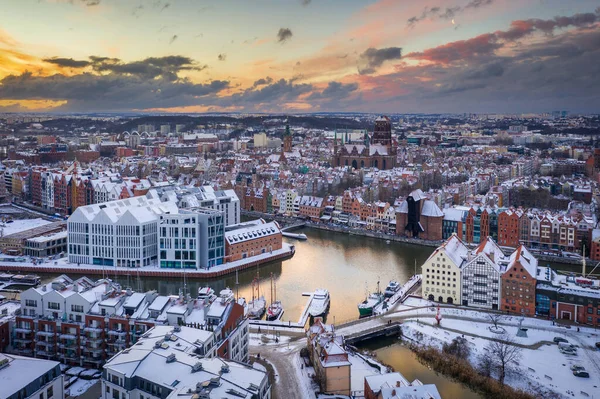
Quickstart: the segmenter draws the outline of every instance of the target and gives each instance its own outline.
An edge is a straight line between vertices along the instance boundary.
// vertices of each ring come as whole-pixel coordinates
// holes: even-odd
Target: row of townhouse
[[[558,213],[536,209],[475,207],[458,206],[444,209],[444,217],[442,223],[442,238],[447,239],[454,234],[467,243],[477,244],[489,236],[497,241],[499,245],[515,248],[521,244],[533,249],[561,250],[566,251],[580,251],[583,245],[587,243],[589,249],[592,238],[592,233],[597,223],[595,217],[587,216],[582,213],[570,214],[566,212]]]
[[[127,178],[122,178],[118,176],[108,176],[94,179],[77,173],[77,163],[65,171],[36,167],[32,168],[24,178],[28,181],[20,185],[20,192],[13,186],[13,195],[21,199],[29,199],[32,204],[65,216],[70,215],[77,207],[87,205],[144,195],[149,191],[151,184],[147,179]]]
[[[489,236],[480,245],[471,250],[454,234],[432,253],[422,266],[423,284],[423,297],[435,301],[529,315],[535,315],[535,293],[537,270],[537,260],[522,244],[509,256],[505,256],[496,242]]]
[[[11,339],[12,350],[17,354],[61,361],[66,364],[94,367],[99,367],[115,354],[135,344],[148,330],[157,325],[188,326],[203,330],[200,356],[211,358],[217,356],[243,362],[248,361],[248,322],[244,315],[244,307],[235,300],[232,290],[223,290],[218,298],[193,298],[189,295],[169,296],[158,295],[155,291],[140,293],[122,289],[119,285],[105,279],[94,282],[84,277],[74,281],[64,275],[40,287],[26,290],[21,296],[21,314],[16,317]]]
[[[423,284],[423,296],[427,300],[532,316],[538,315],[588,324],[596,326],[600,325],[600,281],[570,276],[559,276],[550,269],[538,266],[538,261],[524,245],[519,245],[510,256],[505,255],[500,247],[492,238],[488,237],[476,247],[471,250],[457,235],[453,235],[435,250],[422,266]]]

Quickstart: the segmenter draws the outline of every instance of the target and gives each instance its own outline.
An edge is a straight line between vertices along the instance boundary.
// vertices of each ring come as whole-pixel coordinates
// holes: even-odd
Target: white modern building
[[[159,326],[151,329],[141,337],[135,345],[118,353],[105,364],[102,379],[102,399],[126,398],[133,399],[215,398],[244,398],[271,399],[271,390],[267,374],[248,365],[215,357],[211,358],[204,357],[203,337],[207,331],[186,327],[173,327]]]
[[[148,197],[155,197],[159,198],[163,201],[175,201],[180,208],[196,208],[200,207],[205,208],[212,209],[223,212],[225,226],[235,225],[240,223],[240,202],[234,190],[216,190],[210,186],[195,187],[193,186],[184,187],[176,186],[169,186],[150,190]]]
[[[158,254],[158,225],[159,215],[168,214],[175,214],[179,211],[175,202],[163,202],[158,199],[151,199],[144,196],[78,207],[69,218],[67,222],[69,262],[76,263],[111,266],[136,267],[148,266],[157,262]]]
[[[160,215],[159,228],[159,262],[161,268],[179,268],[206,269],[223,263],[225,254],[224,237],[224,218],[222,212],[215,210],[203,208],[193,208],[191,209],[183,209],[175,214],[166,214]]]
[[[44,399],[64,399],[64,381],[62,376],[59,362],[13,355],[4,354],[0,354],[0,398],[7,399],[23,399],[27,398]]]

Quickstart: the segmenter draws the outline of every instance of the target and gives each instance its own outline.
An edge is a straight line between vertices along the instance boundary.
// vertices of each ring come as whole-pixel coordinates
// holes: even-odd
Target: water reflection
[[[383,340],[371,340],[360,345],[360,347],[375,353],[378,359],[384,363],[391,366],[397,371],[401,373],[409,381],[419,380],[425,384],[435,384],[443,399],[482,399],[483,397],[460,383],[455,382],[421,364],[415,354],[407,348],[399,344],[396,339],[385,339]]]

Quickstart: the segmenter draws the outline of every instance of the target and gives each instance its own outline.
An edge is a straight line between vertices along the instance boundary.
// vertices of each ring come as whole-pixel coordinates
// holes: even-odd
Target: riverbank
[[[79,265],[68,263],[66,258],[55,261],[35,265],[29,262],[17,263],[0,263],[0,271],[8,271],[20,273],[41,273],[64,274],[93,275],[130,276],[168,278],[185,276],[189,278],[204,280],[214,279],[240,271],[261,265],[283,260],[293,257],[295,253],[295,247],[284,242],[282,249],[240,260],[216,266],[206,270],[190,269],[166,269],[155,266],[149,266],[137,268],[132,268],[112,266],[86,265]]]
[[[369,230],[354,228],[343,226],[306,221],[293,217],[241,210],[241,215],[253,218],[259,218],[277,221],[283,225],[296,225],[300,223],[305,227],[325,231],[335,232],[355,236],[360,236],[378,239],[393,242],[398,242],[421,246],[436,248],[441,245],[444,241],[434,241],[417,238],[405,237]],[[574,258],[562,257],[540,254],[534,249],[528,248],[536,257],[539,262],[549,262],[568,265],[582,265],[582,258]],[[508,254],[515,250],[512,248],[502,247],[503,251]],[[587,257],[586,262],[593,265],[596,262]],[[468,244],[466,245],[474,248],[477,244]]]

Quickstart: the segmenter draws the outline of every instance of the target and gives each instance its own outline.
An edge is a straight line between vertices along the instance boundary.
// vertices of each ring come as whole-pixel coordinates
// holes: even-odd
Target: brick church
[[[397,145],[392,138],[391,129],[391,123],[389,118],[385,116],[379,116],[375,122],[375,128],[371,137],[366,132],[363,142],[359,144],[355,143],[348,143],[344,144],[343,139],[341,145],[338,145],[337,132],[334,141],[334,154],[332,160],[332,166],[336,167],[341,166],[350,166],[355,169],[359,169],[367,167],[374,167],[383,170],[395,168],[396,164]]]

